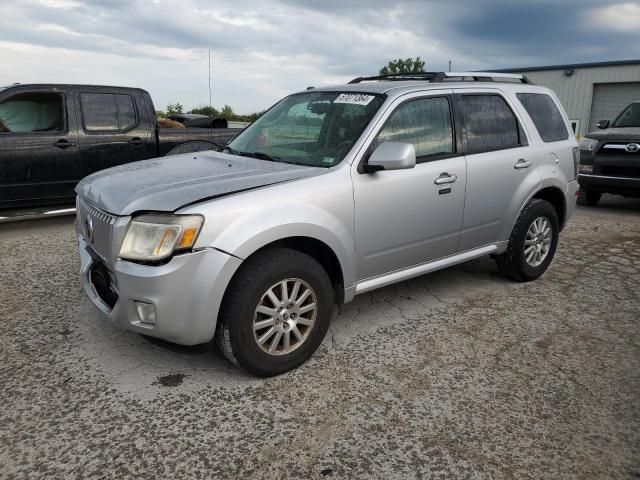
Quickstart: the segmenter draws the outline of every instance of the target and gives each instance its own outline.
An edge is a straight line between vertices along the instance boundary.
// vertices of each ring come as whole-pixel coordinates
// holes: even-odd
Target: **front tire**
[[[332,285],[327,273],[315,259],[301,252],[284,248],[269,248],[249,258],[240,268],[229,285],[222,304],[216,334],[216,342],[220,350],[228,360],[251,373],[260,376],[273,376],[292,370],[310,358],[324,338],[330,324],[334,303]]]
[[[499,270],[508,277],[518,281],[525,282],[537,279],[546,271],[554,256],[558,241],[559,231],[559,222],[557,214],[553,206],[547,201],[540,199],[533,199],[525,207],[520,214],[512,232],[506,252],[495,257]]]

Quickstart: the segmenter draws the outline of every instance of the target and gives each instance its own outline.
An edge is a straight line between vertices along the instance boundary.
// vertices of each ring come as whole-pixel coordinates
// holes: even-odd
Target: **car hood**
[[[210,151],[165,157],[126,164],[97,172],[83,179],[76,187],[77,194],[101,210],[116,215],[129,215],[138,211],[174,211],[184,206],[228,194],[283,182],[318,175],[327,171],[323,168],[280,163]]]
[[[585,137],[597,140],[626,141],[631,141],[640,142],[640,127],[624,127],[622,128],[608,128],[603,130],[591,132],[585,135]]]

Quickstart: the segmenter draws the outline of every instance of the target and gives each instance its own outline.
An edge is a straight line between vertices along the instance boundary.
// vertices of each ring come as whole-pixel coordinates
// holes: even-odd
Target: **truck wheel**
[[[310,358],[322,341],[328,329],[334,306],[332,285],[328,275],[322,266],[310,256],[294,250],[282,248],[270,248],[250,257],[240,268],[229,285],[222,304],[216,334],[216,344],[228,360],[251,373],[260,376],[273,376],[295,368]]]
[[[559,223],[557,214],[554,208],[548,201],[533,198],[521,212],[511,234],[506,252],[495,257],[499,270],[504,274],[518,281],[524,282],[536,279],[546,271],[554,256],[558,241],[559,229]]]
[[[577,203],[581,205],[596,206],[601,198],[602,193],[586,189],[581,189],[577,201]]]

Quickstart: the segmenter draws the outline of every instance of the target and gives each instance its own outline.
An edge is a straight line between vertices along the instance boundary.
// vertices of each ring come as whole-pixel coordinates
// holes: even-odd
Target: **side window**
[[[522,134],[516,117],[510,108],[502,97],[495,95],[462,95],[459,100],[464,118],[465,128],[464,140],[466,153],[478,153],[511,148],[520,146],[525,142],[521,142]]]
[[[124,130],[130,128],[136,124],[136,114],[134,106],[132,96],[125,94],[116,94],[116,104],[118,112],[119,126],[120,130]]]
[[[568,132],[561,114],[556,105],[551,97],[545,94],[527,93],[517,93],[516,96],[522,104],[533,121],[541,137],[544,142],[551,142],[565,140],[568,138]]]
[[[453,132],[449,102],[446,97],[436,97],[413,100],[401,105],[391,116],[376,138],[373,147],[385,142],[401,142],[414,144],[416,158],[424,160],[428,157],[449,154],[453,153]]]
[[[12,96],[0,103],[0,133],[27,133],[50,132],[61,132],[65,130],[64,104],[62,95],[57,93],[35,92],[31,93],[20,93]]]
[[[131,96],[126,94],[94,93],[82,93],[80,96],[85,129],[88,131],[122,131],[136,124],[136,117],[135,110]]]

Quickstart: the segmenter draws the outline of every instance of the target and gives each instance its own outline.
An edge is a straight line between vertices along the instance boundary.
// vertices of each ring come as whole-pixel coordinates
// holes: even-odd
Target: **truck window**
[[[403,104],[394,112],[378,135],[373,147],[385,142],[401,142],[410,143],[414,145],[417,160],[424,160],[430,157],[444,155],[453,153],[453,131],[449,103],[448,99],[444,97],[412,100]]]
[[[524,107],[534,123],[541,137],[544,142],[551,142],[565,140],[568,138],[568,132],[561,114],[551,97],[545,94],[529,93],[517,93],[516,95]]]
[[[495,95],[462,95],[460,101],[464,118],[465,127],[464,142],[466,152],[471,154],[513,148],[521,146],[521,134],[518,121],[514,114],[503,98]]]
[[[0,133],[26,133],[49,132],[60,132],[65,130],[64,106],[62,95],[57,93],[33,92],[29,93],[20,93],[12,96],[0,103]]]
[[[615,128],[632,127],[640,127],[640,103],[633,103],[628,105],[615,120],[611,126]]]
[[[84,122],[84,126],[87,131],[121,131],[130,128],[136,124],[137,119],[132,97],[125,94],[81,93],[81,105]]]

